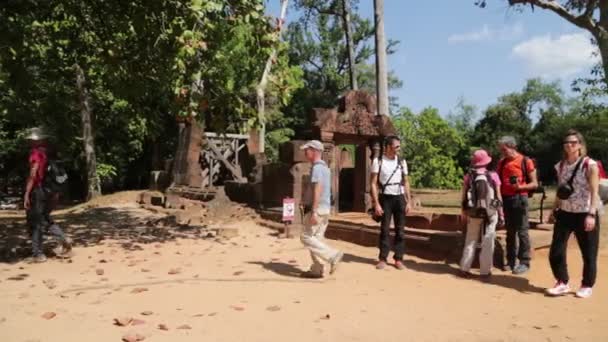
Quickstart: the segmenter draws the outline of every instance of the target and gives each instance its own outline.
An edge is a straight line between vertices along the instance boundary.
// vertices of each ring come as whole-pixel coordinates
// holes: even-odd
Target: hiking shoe
[[[43,254],[39,254],[41,255],[37,255],[32,258],[32,262],[35,263],[43,263],[47,261],[47,257]]]
[[[323,278],[323,275],[309,270],[310,271],[302,272],[300,275],[301,278],[312,279],[319,279]]]
[[[329,274],[334,274],[336,271],[340,262],[341,262],[344,255],[344,253],[340,251],[333,259],[330,264],[330,269]]]
[[[555,286],[546,290],[546,293],[551,296],[561,296],[567,294],[571,291],[571,289],[569,285],[562,282],[557,282]]]
[[[592,293],[592,288],[590,287],[586,287],[582,286],[576,293],[576,297],[581,298],[587,298],[591,297]]]
[[[380,261],[375,265],[377,266],[375,266],[377,270],[381,270],[385,269],[385,268],[387,265],[385,261]]]
[[[394,265],[396,269],[401,270],[405,270],[406,267],[405,266],[402,261],[395,261],[395,264]]]
[[[525,273],[529,271],[529,266],[524,264],[520,264],[513,268],[512,274],[517,275],[525,274]]]

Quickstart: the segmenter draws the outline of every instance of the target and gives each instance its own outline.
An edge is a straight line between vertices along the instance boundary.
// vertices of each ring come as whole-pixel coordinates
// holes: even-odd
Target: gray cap
[[[26,137],[27,140],[38,141],[48,138],[48,136],[41,127],[35,127],[30,129],[28,134]]]
[[[316,140],[313,140],[309,141],[300,147],[301,150],[308,149],[306,148],[311,148],[316,150],[318,151],[322,151],[324,150],[324,146],[323,145],[320,141]]]

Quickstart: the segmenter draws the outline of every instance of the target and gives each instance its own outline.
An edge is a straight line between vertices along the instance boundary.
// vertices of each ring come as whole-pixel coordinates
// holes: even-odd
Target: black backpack
[[[68,175],[61,161],[54,159],[48,160],[46,171],[43,182],[43,186],[46,191],[50,193],[59,193],[64,192],[68,179]]]

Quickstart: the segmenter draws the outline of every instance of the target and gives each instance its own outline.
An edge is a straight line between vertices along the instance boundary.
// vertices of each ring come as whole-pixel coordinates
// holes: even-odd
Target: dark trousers
[[[66,240],[63,232],[59,226],[53,222],[50,216],[51,209],[49,199],[44,190],[40,187],[35,187],[30,194],[30,208],[26,213],[32,241],[32,251],[34,256],[42,255],[43,253],[42,247],[43,239],[43,232],[48,231],[58,242],[62,243]]]
[[[584,225],[587,213],[571,213],[562,211],[558,211],[556,215],[556,221],[554,225],[553,237],[549,257],[552,270],[555,278],[564,283],[568,283],[569,279],[566,254],[568,239],[573,231],[576,237],[583,259],[583,275],[582,286],[588,287],[592,287],[595,283],[597,271],[597,261],[599,241],[599,231],[600,229],[599,218],[596,219],[596,228],[588,232],[584,230]]]
[[[516,256],[520,263],[530,267],[530,247],[531,249],[529,234],[528,207],[528,200],[527,195],[516,195],[514,196],[505,196],[503,199],[503,204],[507,234],[506,244],[507,246],[507,262],[510,267],[514,267],[516,263]]]
[[[395,227],[394,250],[394,261],[402,261],[405,247],[404,242],[405,211],[406,203],[403,195],[380,195],[379,199],[384,212],[384,215],[381,222],[381,228],[379,246],[380,251],[379,260],[386,262],[389,254],[391,245],[390,240],[390,228],[391,218],[393,218]]]

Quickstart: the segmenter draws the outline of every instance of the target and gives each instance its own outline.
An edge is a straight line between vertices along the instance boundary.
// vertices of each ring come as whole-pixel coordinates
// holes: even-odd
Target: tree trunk
[[[352,35],[351,21],[350,18],[351,15],[350,0],[343,0],[343,18],[345,37],[347,48],[348,57],[349,63],[349,71],[351,90],[357,90],[358,88],[356,69],[354,51],[354,47]]]
[[[257,133],[257,149],[256,153],[264,153],[265,149],[265,105],[265,89],[266,89],[273,62],[277,56],[277,48],[275,47],[267,60],[262,76],[258,85],[256,88],[257,101],[258,119],[260,126],[257,131],[252,131],[253,134]],[[278,41],[282,40],[281,39],[286,13],[288,5],[288,0],[281,0],[281,10],[278,25]]]
[[[375,38],[376,59],[377,103],[377,115],[389,115],[388,85],[387,70],[387,65],[386,44],[384,28],[384,19],[383,15],[384,11],[384,4],[383,0],[374,0]]]
[[[603,76],[604,86],[608,88],[608,34],[604,34],[603,32],[598,33],[600,34],[595,34],[594,36],[597,42],[600,54],[602,61],[602,69],[604,74]]]
[[[95,144],[92,125],[92,112],[89,93],[86,84],[86,78],[84,72],[80,66],[76,63],[75,67],[76,75],[76,84],[78,92],[81,115],[83,138],[87,175],[87,201],[100,195],[101,195],[100,182],[96,170],[96,163]]]

